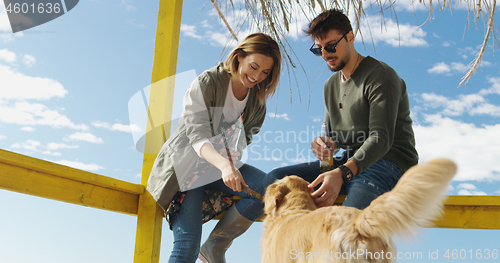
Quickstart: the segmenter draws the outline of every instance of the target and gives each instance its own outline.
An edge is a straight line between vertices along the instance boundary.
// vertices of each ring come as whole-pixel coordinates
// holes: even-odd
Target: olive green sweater
[[[410,114],[410,105],[405,83],[391,67],[386,64],[371,57],[367,57],[360,62],[358,67],[347,81],[342,82],[342,75],[340,71],[332,75],[325,83],[324,94],[326,110],[325,121],[330,122],[332,137],[339,147],[346,149],[350,160],[354,161],[357,165],[360,173],[367,169],[376,162],[381,159],[393,162],[404,170],[418,163],[418,156],[415,146],[415,141]]]

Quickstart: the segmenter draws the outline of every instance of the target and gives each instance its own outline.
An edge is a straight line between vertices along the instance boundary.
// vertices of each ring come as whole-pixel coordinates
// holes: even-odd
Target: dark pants
[[[205,190],[216,190],[242,197],[235,205],[239,213],[246,218],[253,221],[257,220],[263,213],[264,205],[262,201],[249,195],[242,191],[236,192],[227,187],[221,179],[208,184],[185,192],[186,193],[182,203],[182,207],[178,213],[172,213],[171,218],[172,227],[174,238],[174,246],[168,262],[173,263],[195,262],[200,249],[202,233],[202,207]],[[264,190],[262,183],[265,173],[258,169],[250,165],[245,164],[238,169],[249,188],[263,194]]]
[[[392,190],[404,172],[399,166],[389,161],[384,160],[380,160],[363,172],[357,175],[348,183],[342,186],[340,193],[347,195],[345,200],[342,205],[362,209],[366,208],[374,199],[386,192]],[[266,175],[264,182],[264,186],[268,186],[278,179],[281,179],[289,175],[296,175],[310,182],[314,181],[320,173],[319,160],[314,162],[304,163],[275,169]],[[334,160],[334,166],[337,167],[342,164],[346,160]]]

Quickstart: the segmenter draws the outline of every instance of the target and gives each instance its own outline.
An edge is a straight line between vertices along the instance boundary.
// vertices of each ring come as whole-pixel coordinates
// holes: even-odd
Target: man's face
[[[337,30],[331,30],[320,39],[318,38],[315,39],[315,44],[317,48],[321,48],[322,53],[321,56],[326,62],[328,66],[331,70],[335,72],[343,69],[348,61],[347,51],[346,53],[348,43],[347,40],[347,34],[343,35]],[[326,47],[330,50],[332,50],[327,47],[335,46],[335,53],[330,53],[323,48]]]

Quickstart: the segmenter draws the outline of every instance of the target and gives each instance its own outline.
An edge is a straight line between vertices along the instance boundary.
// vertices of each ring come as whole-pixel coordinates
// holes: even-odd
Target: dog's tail
[[[457,169],[456,164],[450,160],[446,159],[435,159],[424,164],[410,168],[401,178],[393,190],[384,194],[375,200],[359,214],[355,221],[355,227],[359,234],[369,237],[378,237],[384,240],[391,240],[394,234],[406,236],[413,233],[418,227],[429,226],[433,220],[442,213],[442,205],[449,183],[455,174]]]

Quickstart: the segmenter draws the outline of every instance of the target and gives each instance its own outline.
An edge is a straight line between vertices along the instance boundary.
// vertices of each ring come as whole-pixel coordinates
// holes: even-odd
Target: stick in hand
[[[262,200],[262,195],[256,191],[249,188],[249,187],[242,184],[242,190],[246,193],[251,196],[259,199]],[[222,134],[228,158],[232,165],[233,164],[234,164],[232,158],[227,142],[227,141],[223,131]],[[232,170],[232,172],[235,173],[236,171],[234,165],[231,166]]]

